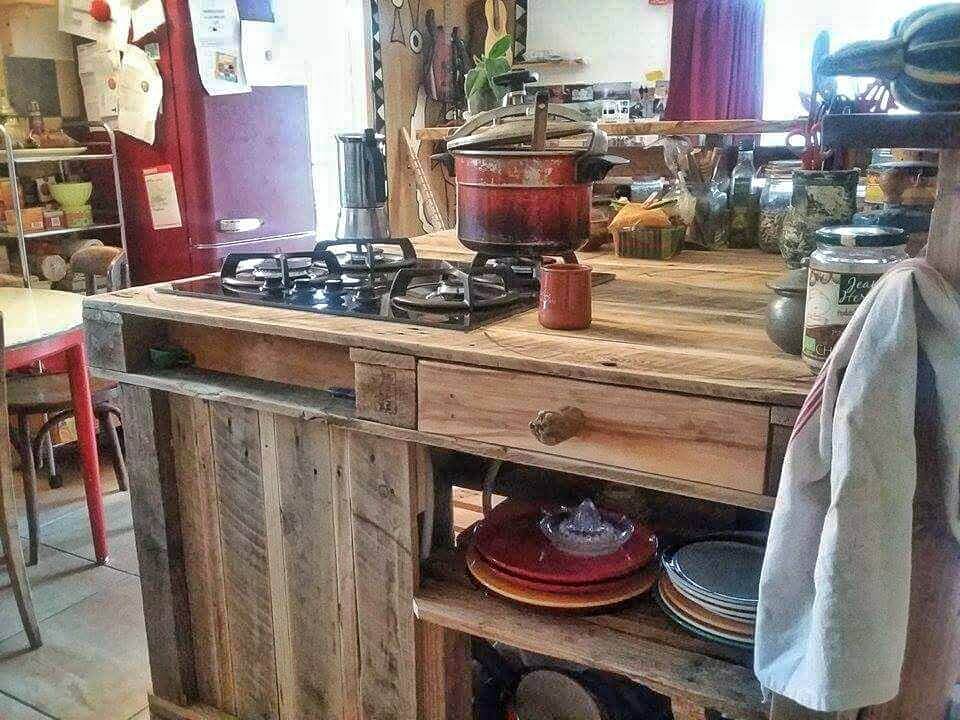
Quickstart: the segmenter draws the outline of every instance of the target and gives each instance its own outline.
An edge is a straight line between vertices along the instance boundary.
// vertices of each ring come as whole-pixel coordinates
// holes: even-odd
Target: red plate
[[[554,547],[540,529],[538,523],[542,515],[539,505],[519,501],[506,501],[493,509],[489,515],[477,524],[473,539],[476,549],[491,565],[514,576],[540,582],[568,585],[578,585],[599,583],[623,577],[635,572],[649,563],[656,553],[658,540],[647,528],[638,525],[632,537],[616,552],[609,555],[591,558],[579,557],[564,553]]]

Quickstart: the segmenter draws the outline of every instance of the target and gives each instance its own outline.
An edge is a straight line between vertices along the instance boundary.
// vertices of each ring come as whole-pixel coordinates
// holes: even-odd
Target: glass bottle
[[[784,219],[790,207],[793,190],[792,171],[800,166],[798,161],[773,161],[767,163],[761,173],[765,181],[759,201],[758,246],[765,252],[779,254]]]
[[[40,107],[39,102],[35,100],[29,101],[28,122],[29,135],[42,135],[45,131],[43,116]]]
[[[738,161],[731,174],[730,193],[730,221],[728,233],[728,245],[733,248],[743,248],[756,247],[759,215],[759,198],[755,188],[756,169],[753,160],[753,143],[749,139],[740,142]]]

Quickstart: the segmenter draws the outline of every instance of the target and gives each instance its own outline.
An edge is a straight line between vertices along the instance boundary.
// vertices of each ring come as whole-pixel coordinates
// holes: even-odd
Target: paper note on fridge
[[[248,84],[252,86],[306,85],[306,66],[302,58],[294,49],[294,45],[283,26],[275,22],[241,21],[241,43],[243,63]]]
[[[59,0],[59,11],[58,26],[60,31],[69,33],[101,42],[113,49],[123,49],[126,44],[130,27],[131,12],[128,0],[114,0],[110,1],[111,19],[105,22],[95,20],[90,13],[90,0]]]
[[[202,83],[209,94],[214,95],[245,93],[251,91],[246,79],[241,52],[241,27],[236,0],[189,0],[189,6],[200,77]]]
[[[136,42],[166,22],[162,0],[143,0],[133,7],[131,20],[132,26],[132,40]]]
[[[91,121],[111,120],[118,115],[119,90],[119,74],[121,62],[120,51],[109,47],[101,43],[89,43],[77,46],[78,67],[87,119]]]
[[[162,81],[156,65],[139,47],[128,45],[123,54],[119,78],[119,111],[117,123],[117,130],[150,144],[154,143],[156,120],[163,96]]]
[[[154,229],[158,230],[182,227],[182,222],[175,182],[171,165],[166,165],[143,169],[143,175]]]

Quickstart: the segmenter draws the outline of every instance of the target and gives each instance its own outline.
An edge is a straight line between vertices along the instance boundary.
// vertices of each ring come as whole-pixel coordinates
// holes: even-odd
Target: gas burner
[[[225,258],[220,274],[220,281],[224,287],[236,292],[255,294],[276,294],[294,290],[321,289],[330,277],[339,275],[341,271],[334,258],[328,253],[319,253],[315,251],[292,253],[232,253]]]
[[[444,261],[438,269],[430,268],[403,270],[398,273],[391,291],[392,302],[397,308],[424,311],[472,311],[505,306],[518,302],[521,298],[519,278],[507,267],[474,267],[462,269]]]
[[[473,268],[505,268],[511,271],[517,278],[523,290],[537,292],[539,288],[540,267],[555,263],[561,258],[563,262],[578,263],[575,253],[569,253],[559,258],[551,257],[544,257],[536,258],[513,256],[494,256],[478,253],[471,264]]]
[[[328,251],[335,256],[343,270],[353,272],[384,272],[414,266],[417,262],[416,252],[407,238],[372,241],[356,240],[342,240],[324,241],[317,244],[315,251]],[[400,252],[389,252],[384,248],[397,247]]]

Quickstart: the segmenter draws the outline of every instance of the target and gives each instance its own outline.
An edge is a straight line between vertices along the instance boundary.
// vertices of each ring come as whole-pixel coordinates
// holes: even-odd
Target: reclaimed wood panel
[[[472,665],[469,635],[421,621],[416,622],[417,684],[418,720],[466,720],[472,717]]]
[[[291,641],[290,698],[283,701],[289,718],[345,718],[343,706],[341,647],[334,518],[334,505],[329,426],[321,420],[306,421],[280,416],[273,418],[278,467],[279,512],[286,591],[288,632]]]
[[[178,490],[171,439],[172,433],[168,394],[127,384],[121,384],[120,404],[124,422],[132,511],[140,575],[153,689],[157,696],[181,705],[197,694],[188,591],[180,526]]]
[[[226,591],[220,537],[219,502],[215,477],[209,404],[201,399],[171,394],[169,398],[175,465],[178,487],[180,518],[193,636],[197,683],[197,700],[229,713],[236,713],[236,697],[226,607]]]
[[[279,719],[279,701],[270,571],[267,552],[267,536],[259,414],[255,410],[214,402],[210,406],[215,476],[219,502],[221,544],[226,592],[226,608],[236,692],[237,714],[240,718]]]
[[[760,494],[764,491],[769,410],[762,406],[636,390],[528,374],[464,367],[424,361],[419,364],[419,430],[532,450],[609,465],[630,468]],[[587,425],[575,436],[553,447],[539,443],[528,426],[540,410],[558,410],[567,405],[583,411]]]
[[[626,386],[799,407],[813,381],[808,369],[799,359],[781,352],[766,338],[763,326],[764,307],[771,295],[765,285],[783,271],[780,258],[746,250],[715,252],[687,251],[667,262],[615,258],[610,252],[583,253],[581,258],[600,270],[616,273],[616,280],[595,289],[593,326],[582,332],[547,331],[537,325],[534,312],[516,315],[470,333],[250,306],[235,305],[226,313],[222,302],[162,295],[149,287],[88,299],[87,306],[114,312],[172,319],[195,324],[408,355],[436,360],[539,373]],[[417,250],[425,256],[469,259],[473,255],[457,244],[455,233],[445,232],[416,239]]]
[[[354,564],[354,555],[349,448],[350,433],[346,428],[330,426],[330,470],[332,478],[332,499],[334,507],[334,540],[341,629],[341,665],[343,698],[342,705],[343,720],[357,720],[361,717],[360,662],[356,574]]]
[[[359,432],[350,432],[348,454],[350,473],[350,518],[354,559],[360,665],[360,703],[363,720],[390,720],[416,717],[416,667],[413,607],[414,578],[418,561],[413,501],[416,496],[414,482],[416,475],[413,445]]]

